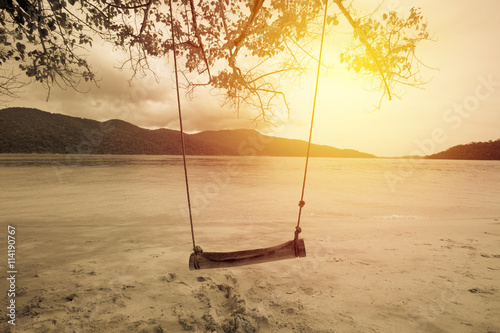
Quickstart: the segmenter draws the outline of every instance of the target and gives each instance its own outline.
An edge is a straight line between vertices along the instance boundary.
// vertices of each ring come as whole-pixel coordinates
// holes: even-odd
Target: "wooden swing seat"
[[[197,253],[193,252],[190,256],[189,261],[189,270],[206,269],[232,267],[274,261],[294,258],[297,257],[305,257],[306,253],[305,244],[303,239],[298,239],[297,241],[293,240],[284,243],[277,246],[265,248],[230,252],[207,252]]]

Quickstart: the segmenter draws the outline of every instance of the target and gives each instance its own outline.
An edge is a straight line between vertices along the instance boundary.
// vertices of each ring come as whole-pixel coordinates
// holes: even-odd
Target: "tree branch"
[[[391,100],[391,92],[385,76],[381,66],[375,52],[369,42],[368,42],[364,33],[359,27],[359,26],[354,20],[348,11],[342,3],[342,0],[334,0],[335,4],[337,5],[352,27],[359,32],[360,36],[360,40],[365,46],[369,51],[378,68],[380,74],[384,83],[385,88],[388,95],[388,99]]]

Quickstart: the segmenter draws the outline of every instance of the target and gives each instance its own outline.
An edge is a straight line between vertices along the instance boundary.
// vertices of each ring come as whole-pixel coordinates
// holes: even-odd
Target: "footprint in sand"
[[[491,254],[481,253],[481,256],[487,258],[499,258],[500,260],[500,255],[498,254]]]
[[[473,288],[468,290],[470,293],[477,294],[486,294],[493,295],[495,294],[497,290],[495,289],[487,289],[477,288]]]
[[[200,276],[195,279],[199,282],[202,282],[196,289],[192,290],[192,300],[196,301],[196,306],[185,307],[183,304],[179,303],[173,307],[173,315],[177,317],[179,323],[186,331],[221,332],[239,332],[243,333],[258,332],[266,332],[266,327],[268,320],[254,309],[248,308],[245,300],[241,295],[237,286],[239,281],[231,274],[225,274],[226,282],[217,282],[216,279]]]
[[[159,278],[161,281],[169,283],[174,281],[175,279],[176,281],[177,275],[174,273],[170,273],[166,276],[162,276]]]

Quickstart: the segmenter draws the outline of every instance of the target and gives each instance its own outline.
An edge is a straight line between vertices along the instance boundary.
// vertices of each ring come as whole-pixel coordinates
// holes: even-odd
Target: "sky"
[[[424,41],[416,51],[426,65],[436,69],[423,71],[424,78],[429,80],[424,89],[408,88],[400,99],[384,100],[379,110],[373,110],[380,98],[380,93],[368,91],[369,84],[348,71],[339,61],[339,54],[350,40],[341,26],[326,38],[323,59],[334,67],[321,73],[312,142],[346,149],[354,149],[379,156],[390,157],[413,155],[429,155],[459,144],[500,139],[500,109],[500,23],[496,17],[500,9],[500,1],[490,0],[467,1],[463,0],[386,0],[380,10],[387,9],[405,13],[412,7],[420,7],[435,41]],[[47,91],[35,83],[27,86],[16,100],[10,102],[8,106],[34,107],[45,111],[98,120],[121,119],[145,128],[179,128],[174,79],[171,66],[163,59],[153,61],[152,65],[161,79],[158,83],[152,76],[136,79],[129,84],[130,72],[118,69],[124,56],[104,45],[96,44],[90,53],[89,59],[99,78],[99,86],[80,87],[85,93],[53,88],[47,102]],[[243,112],[239,116],[235,111],[221,105],[223,99],[208,90],[198,89],[191,100],[181,94],[184,128],[185,132],[247,128],[257,129],[266,134],[307,141],[313,102],[315,71],[314,67],[299,87],[286,87],[290,111],[290,115],[282,106],[275,109],[276,118],[273,123],[256,123]],[[355,0],[354,7],[371,11],[380,3],[370,0]]]

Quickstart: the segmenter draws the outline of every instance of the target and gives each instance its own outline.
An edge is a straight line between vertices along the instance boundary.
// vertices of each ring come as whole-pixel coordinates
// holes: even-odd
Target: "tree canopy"
[[[188,94],[202,84],[224,92],[226,102],[236,109],[244,105],[255,108],[259,117],[265,120],[272,119],[275,104],[283,103],[288,107],[286,97],[281,88],[282,79],[296,79],[305,73],[310,62],[316,60],[317,55],[312,52],[314,43],[320,36],[325,0],[76,0],[0,0],[0,95],[12,97],[23,82],[20,73],[50,89],[54,85],[77,88],[81,81],[96,81],[96,76],[86,58],[94,40],[99,38],[126,52],[127,57],[123,65],[132,68],[133,76],[145,74],[149,69],[150,58],[165,58],[172,54],[172,39],[175,38],[177,56],[183,61],[181,67]],[[357,73],[368,76],[383,98],[391,99],[404,85],[417,86],[425,83],[419,74],[421,63],[415,54],[416,48],[421,41],[430,39],[426,21],[416,7],[403,17],[391,10],[380,15],[360,15],[349,0],[330,0],[327,21],[330,30],[342,20],[346,20],[351,29],[353,40],[349,49],[340,55],[340,61]],[[170,24],[170,5],[173,11],[174,29]]]

